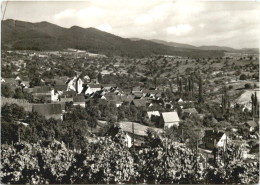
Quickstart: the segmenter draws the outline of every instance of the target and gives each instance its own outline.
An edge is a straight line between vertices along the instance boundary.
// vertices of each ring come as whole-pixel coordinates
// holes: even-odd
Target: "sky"
[[[33,22],[37,22],[46,21],[64,27],[68,28],[75,25],[85,28],[92,27],[126,38],[158,39],[168,41],[196,45],[194,46],[208,45],[227,46],[235,48],[259,48],[260,24],[260,7],[259,2],[253,1],[199,1],[191,0],[187,1],[151,0],[90,0],[88,1],[9,1],[8,2],[4,19],[12,19]],[[5,0],[2,4],[2,13],[6,5]]]

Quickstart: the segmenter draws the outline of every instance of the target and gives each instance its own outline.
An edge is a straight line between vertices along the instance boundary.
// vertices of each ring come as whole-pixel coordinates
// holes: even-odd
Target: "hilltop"
[[[139,40],[133,41],[129,39],[120,37],[94,28],[84,28],[76,26],[73,26],[69,28],[64,28],[47,22],[33,23],[9,19],[9,20],[2,21],[2,34],[1,32],[2,39],[1,43],[3,49],[22,50],[60,50],[69,48],[73,48],[82,50],[86,50],[90,52],[104,54],[109,56],[113,56],[117,55],[122,56],[137,57],[141,57],[155,55],[173,55],[193,57],[219,57],[224,55],[224,50],[213,50],[207,51],[195,49],[194,48],[176,47],[169,46],[151,41],[145,40]]]

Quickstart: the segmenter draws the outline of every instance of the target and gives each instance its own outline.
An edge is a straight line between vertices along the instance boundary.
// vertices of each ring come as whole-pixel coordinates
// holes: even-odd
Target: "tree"
[[[98,81],[99,83],[103,83],[103,78],[101,73],[98,73],[98,77],[97,75]]]
[[[12,93],[11,88],[9,84],[3,84],[2,82],[1,87],[1,95],[5,97],[9,98],[13,96],[13,91]]]
[[[15,92],[13,96],[13,98],[18,99],[24,99],[24,95],[21,88],[17,88],[16,87]]]
[[[29,82],[31,88],[36,86],[40,86],[41,84],[41,79],[39,77],[35,77],[31,80],[30,84]]]
[[[244,74],[241,74],[239,78],[241,80],[246,80],[247,78],[248,77]]]
[[[251,89],[252,88],[251,84],[247,83],[244,85],[245,89]]]
[[[204,103],[203,95],[202,82],[202,78],[200,78],[199,83],[199,90],[198,103],[201,103],[199,104]]]

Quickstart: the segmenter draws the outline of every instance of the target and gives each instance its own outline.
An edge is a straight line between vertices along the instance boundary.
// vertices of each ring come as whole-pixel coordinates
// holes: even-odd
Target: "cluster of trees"
[[[194,81],[193,76],[189,76],[188,78],[179,78],[179,74],[177,77],[177,83],[178,91],[181,96],[183,96],[183,95],[189,98],[192,98],[194,94]]]
[[[31,93],[23,92],[22,88],[19,87],[14,90],[14,91],[12,90],[10,85],[8,84],[1,84],[1,95],[4,97],[8,98],[23,99],[30,101],[28,102],[33,102],[33,95]]]
[[[35,142],[40,139],[44,140],[54,138],[64,141],[68,145],[72,147],[80,147],[85,141],[84,137],[90,134],[88,130],[97,128],[98,119],[104,120],[108,123],[105,128],[98,130],[99,135],[104,135],[111,125],[117,121],[126,120],[137,121],[146,124],[151,124],[146,117],[147,112],[145,107],[138,108],[132,105],[125,103],[120,107],[118,108],[112,103],[106,101],[91,99],[87,104],[86,109],[79,106],[73,106],[72,103],[66,103],[66,110],[67,112],[63,121],[52,119],[47,120],[42,116],[36,113],[25,112],[23,108],[15,104],[6,104],[1,108],[2,122],[1,137],[3,143],[10,143],[22,140],[30,142]],[[31,126],[25,126],[20,122],[29,124]]]
[[[206,167],[206,159],[203,155],[195,153],[184,145],[177,145],[170,143],[151,148],[147,147],[139,150],[130,150],[124,146],[123,141],[125,137],[124,133],[119,133],[114,137],[105,137],[93,138],[78,150],[70,150],[61,142],[54,140],[48,142],[44,141],[29,144],[25,142],[17,143],[13,145],[2,145],[1,156],[1,162],[2,166],[0,174],[3,183],[20,184],[30,183],[35,184],[88,184],[129,183],[133,184],[138,183],[159,183],[167,184],[178,183],[191,184],[226,183],[241,183],[246,184],[257,183],[259,179],[259,162],[255,162],[248,164],[236,156],[239,149],[230,147],[227,149],[224,166],[219,163],[215,165],[208,164]]]
[[[76,107],[70,111],[71,112],[66,115],[66,119],[64,121],[52,119],[47,120],[42,116],[34,112],[25,112],[23,108],[15,104],[5,104],[1,110],[2,119],[1,120],[2,123],[1,136],[2,143],[10,144],[17,141],[21,140],[29,142],[36,142],[40,140],[48,140],[52,138],[55,138],[61,141],[64,141],[68,146],[75,147],[80,147],[84,142],[84,137],[89,134],[89,127],[93,126],[94,122],[91,117],[86,117],[85,110],[79,107]]]
[[[148,121],[146,117],[147,111],[146,107],[137,107],[128,103],[129,102],[124,102],[118,109],[114,103],[103,100],[92,98],[86,104],[86,112],[94,118],[104,120],[111,123],[114,123],[118,121],[126,121],[124,120],[134,121],[146,124],[148,124]]]
[[[253,93],[251,97],[252,105],[252,116],[255,117],[253,116],[258,115],[259,111],[258,99],[257,98],[256,91],[254,95]]]

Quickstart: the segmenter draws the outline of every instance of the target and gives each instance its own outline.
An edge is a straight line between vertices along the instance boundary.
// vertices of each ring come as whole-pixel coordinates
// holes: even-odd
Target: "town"
[[[23,183],[151,183],[257,183],[259,178],[259,54],[251,52],[226,52],[220,57],[191,57],[167,55],[156,55],[140,57],[109,56],[71,48],[56,51],[2,50],[1,73],[1,111],[2,169],[1,174],[2,182]],[[22,161],[18,166],[13,160]],[[9,158],[12,153],[14,159]]]

